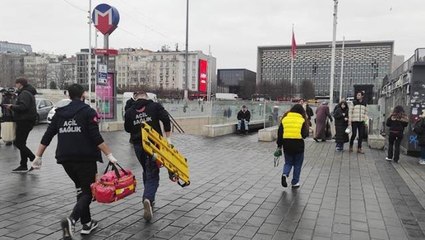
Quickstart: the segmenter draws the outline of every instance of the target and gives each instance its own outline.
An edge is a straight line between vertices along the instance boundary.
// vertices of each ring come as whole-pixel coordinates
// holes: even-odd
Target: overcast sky
[[[270,45],[289,45],[291,41],[291,28],[294,23],[297,44],[314,41],[332,41],[332,22],[333,0],[190,0],[190,50],[201,50],[207,54],[210,45],[213,56],[217,57],[218,68],[246,68],[256,71],[257,46]],[[0,40],[31,44],[34,51],[71,55],[88,46],[88,35],[87,14],[89,0],[1,0],[0,27]],[[344,35],[349,40],[375,41],[380,40],[395,40],[395,54],[411,56],[416,48],[425,47],[425,0],[340,0],[337,37],[340,41]],[[121,18],[118,29],[110,36],[110,48],[134,47],[141,47],[152,50],[158,50],[164,44],[174,47],[178,42],[180,50],[184,49],[186,0],[92,0],[93,7],[102,2],[115,6],[120,13]],[[99,44],[103,44],[103,40],[99,37]]]

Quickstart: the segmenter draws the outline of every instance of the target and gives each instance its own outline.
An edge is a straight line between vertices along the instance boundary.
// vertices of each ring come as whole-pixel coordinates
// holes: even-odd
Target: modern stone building
[[[362,42],[360,41],[345,41],[343,81],[343,92],[342,97],[353,96],[353,89],[354,85],[374,85],[374,92],[378,91],[382,84],[382,79],[391,72],[394,42],[390,41]],[[329,96],[330,90],[331,48],[331,42],[311,42],[304,45],[298,45],[296,57],[294,63],[294,73],[293,82],[298,88],[303,80],[311,80],[315,87],[315,94],[318,96]],[[262,46],[258,47],[257,71],[257,84],[266,81],[273,83],[277,83],[285,80],[290,82],[291,62],[291,45],[286,46]],[[334,96],[339,96],[339,92],[341,69],[341,55],[342,43],[337,41],[334,92]]]
[[[245,98],[249,98],[255,93],[256,79],[256,73],[247,69],[218,69],[217,77],[218,79],[217,83],[219,88],[228,90],[224,92],[226,92],[238,94],[239,97]]]
[[[9,42],[5,41],[0,41],[0,53],[14,53],[19,54],[32,53],[32,49],[31,45],[26,44],[14,43]]]

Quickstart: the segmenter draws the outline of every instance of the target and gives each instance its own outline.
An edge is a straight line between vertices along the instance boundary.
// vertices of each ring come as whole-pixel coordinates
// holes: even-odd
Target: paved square
[[[285,189],[279,184],[283,163],[274,169],[272,153],[275,149],[275,143],[258,143],[256,135],[240,136],[235,135],[212,139],[187,135],[173,135],[173,143],[188,159],[191,170],[191,185],[184,189],[169,181],[166,171],[162,171],[153,222],[148,224],[142,219],[143,211],[141,201],[142,186],[141,177],[141,168],[128,141],[128,136],[125,132],[102,133],[122,165],[133,170],[139,179],[138,193],[112,204],[91,204],[93,219],[100,220],[100,226],[91,236],[82,238],[78,233],[76,239],[288,239],[395,239],[425,239],[425,167],[417,165],[415,158],[402,156],[400,165],[385,162],[385,152],[366,149],[366,155],[334,152],[334,143],[317,143],[307,139],[305,160],[301,176],[302,186],[297,190]],[[12,146],[0,145],[0,239],[61,239],[59,220],[69,214],[75,202],[75,188],[61,166],[56,164],[54,154],[56,139],[44,155],[42,170],[24,174],[10,173],[18,164],[19,152]],[[30,135],[29,146],[35,150],[47,125],[38,125]],[[106,164],[99,164],[99,171],[103,171]],[[81,225],[77,223],[77,230],[81,230]]]

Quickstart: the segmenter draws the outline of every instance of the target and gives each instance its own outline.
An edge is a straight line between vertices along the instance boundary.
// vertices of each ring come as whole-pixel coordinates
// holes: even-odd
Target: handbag
[[[1,126],[1,138],[2,138],[4,142],[13,142],[16,138],[16,123],[14,122],[2,122],[0,128]]]
[[[125,170],[117,163],[113,164],[109,163],[104,172],[103,176],[91,185],[93,199],[100,203],[111,203],[117,201],[135,193],[136,187],[137,182],[135,177],[130,170]],[[108,171],[110,166],[113,170]]]
[[[350,134],[351,132],[350,126],[349,128],[348,126],[345,130],[346,135],[347,134]]]

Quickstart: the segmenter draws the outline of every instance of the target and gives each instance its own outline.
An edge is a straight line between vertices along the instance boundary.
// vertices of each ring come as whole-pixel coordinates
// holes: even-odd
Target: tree
[[[269,96],[273,99],[282,98],[289,98],[295,95],[296,93],[296,89],[293,84],[292,84],[288,81],[283,80],[278,83],[262,82],[258,85],[257,86],[257,93],[262,94],[268,95]]]
[[[315,90],[313,82],[310,80],[303,80],[300,86],[300,89],[301,97],[305,99],[314,99],[315,97]]]

